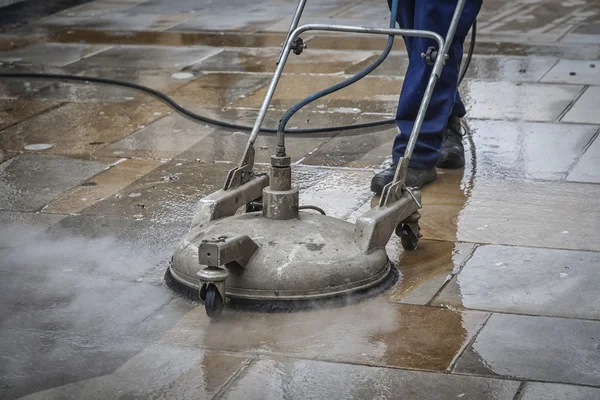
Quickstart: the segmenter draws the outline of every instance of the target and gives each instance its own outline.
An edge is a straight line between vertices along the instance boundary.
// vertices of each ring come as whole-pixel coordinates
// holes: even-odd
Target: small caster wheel
[[[205,298],[204,300],[205,304],[205,309],[208,316],[212,319],[216,319],[220,317],[223,311],[224,307],[224,302],[215,285],[209,284],[206,289]]]
[[[412,251],[417,249],[419,240],[419,236],[414,233],[407,225],[399,225],[396,229],[396,233],[400,238],[403,249]]]
[[[246,204],[246,213],[259,212],[263,210],[263,206],[262,201],[263,200],[259,199],[257,200],[256,200]]]

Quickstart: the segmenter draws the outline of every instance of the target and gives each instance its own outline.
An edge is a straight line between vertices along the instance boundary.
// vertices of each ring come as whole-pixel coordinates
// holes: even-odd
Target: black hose
[[[157,90],[138,84],[114,79],[84,76],[69,74],[37,73],[27,73],[0,72],[0,78],[35,79],[55,80],[68,81],[114,85],[129,88],[147,93],[162,101],[183,115],[193,120],[233,130],[251,131],[253,126],[241,125],[218,120],[192,112],[178,104],[169,96]],[[287,129],[283,132],[287,134],[312,134],[338,132],[353,129],[363,129],[394,124],[395,120],[391,119],[359,124],[320,128],[301,128]],[[472,37],[468,55],[459,80],[459,86],[464,77],[471,61],[472,54],[475,44],[476,24],[473,24]],[[262,127],[259,132],[268,133],[277,133],[278,129]],[[376,62],[350,79],[352,79],[379,62],[381,56]],[[335,91],[342,89],[338,88]]]

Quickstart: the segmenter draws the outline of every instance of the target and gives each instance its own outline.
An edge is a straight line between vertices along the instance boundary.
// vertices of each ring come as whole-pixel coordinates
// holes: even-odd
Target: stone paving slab
[[[400,273],[399,282],[386,294],[392,302],[407,304],[424,305],[428,304],[442,287],[463,264],[474,248],[474,244],[435,241],[423,239],[419,242],[418,251],[400,251],[401,247],[397,244],[398,250],[401,254],[397,267]]]
[[[467,81],[461,91],[463,100],[467,105],[467,114],[470,118],[485,119],[497,119],[539,121],[555,121],[577,96],[583,90],[583,86],[569,85],[516,84],[505,82]]]
[[[52,144],[52,147],[43,151],[47,153],[77,156],[90,156],[104,147],[142,128],[166,113],[167,107],[159,103],[141,103],[137,101],[131,101],[126,103],[69,103],[6,129],[2,132],[3,137],[0,148],[4,150],[21,151],[28,145],[40,143]]]
[[[289,27],[289,18],[286,19],[276,15],[266,15],[265,14],[246,14],[243,19],[235,18],[231,18],[231,15],[224,14],[220,15],[208,14],[203,15],[190,19],[171,28],[172,31],[232,31],[253,32],[258,31],[265,26],[269,26],[274,24],[281,20],[287,24],[286,32]],[[231,12],[240,12],[231,10]]]
[[[54,102],[19,100],[0,100],[0,131],[23,120],[34,116],[51,108],[55,107],[60,103]]]
[[[203,197],[221,188],[224,183],[227,172],[232,168],[234,164],[202,164],[195,161],[183,160],[172,160],[156,168],[115,195],[81,211],[87,215],[96,215],[145,220],[160,223],[174,222],[187,224],[191,222],[198,201]]]
[[[421,221],[427,233],[426,237],[439,240],[455,240],[471,242],[552,248],[599,251],[600,247],[596,238],[598,223],[598,193],[597,187],[583,184],[546,182],[489,180],[479,182],[470,192],[469,200],[464,207],[456,205],[430,206],[423,209]]]
[[[152,345],[130,359],[111,374],[58,387],[28,396],[24,399],[74,399],[78,398],[95,399],[118,398],[124,397],[135,398],[192,398],[205,399],[212,398],[248,361],[243,357],[202,350],[165,345]]]
[[[140,92],[118,86],[78,83],[71,83],[40,79],[7,79],[0,81],[0,99],[39,102],[79,102],[95,103],[110,102],[126,102],[140,96]],[[79,75],[84,74],[94,76],[98,76],[97,70],[85,70],[69,67],[58,67],[22,64],[8,64],[4,67],[0,67],[0,72],[69,74]],[[124,79],[135,82],[137,78],[131,78],[131,74]],[[136,76],[145,75],[137,72]],[[105,77],[114,77],[110,75]]]
[[[115,339],[105,340],[96,339],[74,333],[67,334],[51,331],[27,330],[10,330],[0,329],[0,351],[2,358],[0,365],[1,386],[0,391],[1,398],[16,398],[38,390],[48,389],[56,386],[104,375],[113,371],[133,356],[144,347],[141,343],[133,343],[124,341],[115,345]]]
[[[0,165],[0,209],[17,211],[36,211],[59,196],[65,191],[82,183],[89,178],[106,169],[108,165],[93,161],[87,161],[67,158],[51,155],[43,155],[23,154],[10,159]]]
[[[227,73],[207,74],[170,94],[171,97],[180,104],[191,111],[203,113],[208,109],[231,107],[233,103],[240,99],[244,99],[248,94],[265,85],[270,81],[270,77],[259,75]]]
[[[17,250],[5,249],[0,267],[6,279],[0,284],[2,303],[11,305],[2,309],[0,329],[36,330],[78,334],[86,336],[118,337],[131,334],[134,327],[153,315],[172,299],[173,295],[168,288],[143,282],[128,282],[96,274],[85,274],[64,256],[56,255],[57,249],[48,249],[48,243],[42,242],[40,250],[34,247],[24,248],[35,254],[26,255],[18,254]],[[114,251],[108,246],[101,245],[93,249],[98,264],[108,263],[113,261],[102,255],[101,250],[106,254]],[[91,257],[85,260],[85,255],[76,254],[77,262],[91,265],[94,261]],[[18,270],[29,267],[26,262],[37,261],[40,267],[36,270]],[[76,239],[54,242],[63,249],[69,248],[62,243],[75,243]],[[66,260],[62,267],[50,264],[50,261]],[[128,312],[123,312],[123,304],[127,304]]]
[[[156,160],[136,159],[119,160],[117,165],[112,166],[111,168],[95,176],[89,180],[65,193],[61,196],[44,207],[43,211],[47,213],[58,213],[71,214],[76,213],[116,193],[160,165],[160,161]]]
[[[302,360],[262,358],[252,363],[240,377],[236,379],[224,394],[223,399],[296,399],[315,398],[348,399],[398,398],[421,399],[446,398],[485,399],[513,399],[520,382],[473,377],[457,376],[422,372],[379,368],[371,368],[358,365],[336,364]]]
[[[312,205],[320,207],[329,215],[337,218],[348,219],[352,213],[358,209],[374,195],[370,190],[370,180],[373,175],[372,171],[327,169],[297,166],[292,173],[293,184],[300,189],[300,205]]]
[[[600,44],[600,23],[590,23],[579,27],[572,32],[566,35],[562,38],[561,42],[568,43],[579,43],[596,44]]]
[[[572,60],[568,60],[562,59],[544,76],[540,82],[555,83],[579,84],[584,85],[600,85],[600,62],[596,61]]]
[[[118,30],[163,31],[185,22],[191,19],[193,15],[186,13],[179,14],[177,13],[151,14],[135,13],[133,9],[120,13],[116,12],[103,15],[76,25],[88,29],[109,30]]]
[[[19,153],[13,152],[0,150],[0,163],[1,163],[13,157]]]
[[[599,278],[600,253],[549,249],[496,246],[483,246],[478,248],[460,272],[433,301],[434,305],[536,315],[560,316],[593,319],[600,319],[600,305],[592,300],[596,295],[597,289],[595,283]]]
[[[600,388],[586,387],[569,385],[553,384],[534,382],[527,382],[523,390],[521,397],[522,400],[560,400],[564,399],[575,400],[588,400],[600,398]]]
[[[477,331],[488,315],[481,312],[459,312],[437,308],[390,304],[381,299],[374,299],[345,307],[294,313],[257,313],[229,311],[217,324],[211,323],[202,307],[193,310],[177,323],[161,340],[165,343],[204,348],[267,354],[284,354],[288,356],[321,360],[441,371],[445,370]]]
[[[21,48],[5,52],[0,52],[0,62],[39,64],[44,64],[54,66],[64,66],[80,60],[80,59],[100,53],[107,50],[111,46],[103,45],[59,44],[50,43],[42,43],[38,44],[34,44]]]
[[[569,174],[567,178],[568,181],[595,183],[600,183],[600,142],[597,137],[596,137],[589,147],[581,157]]]
[[[454,372],[511,377],[525,379],[600,386],[600,355],[598,351],[600,336],[600,322],[560,318],[537,317],[495,314],[491,317],[477,337],[458,361]]]
[[[585,123],[600,124],[600,117],[593,107],[590,107],[591,104],[600,104],[600,86],[593,86],[588,88],[561,120],[563,122]]]
[[[181,46],[202,45],[206,46],[236,48],[260,48],[265,47],[280,48],[285,36],[278,33],[258,33],[250,34],[238,32],[177,32],[165,31],[161,32],[149,31],[114,30],[110,31],[90,30],[83,28],[73,29],[57,32],[51,35],[50,40],[56,42],[68,43],[79,42],[94,44],[148,45]]]
[[[142,129],[105,148],[96,154],[97,156],[116,157],[139,157],[157,159],[170,159],[187,150],[195,144],[201,141],[214,131],[214,128],[206,125],[199,124],[176,113],[170,113],[170,114],[156,121]]]
[[[301,163],[308,165],[320,165],[336,167],[371,168],[380,168],[390,157],[394,139],[399,132],[393,123],[389,128],[380,127],[369,130],[359,131],[350,131],[343,133],[337,135],[307,157]],[[378,120],[383,120],[383,117],[379,117]]]
[[[80,75],[110,79],[114,79],[149,87],[155,90],[161,91],[167,94],[189,83],[199,76],[188,73],[183,74],[166,69],[131,69],[125,68],[121,69],[113,68],[109,69],[99,68],[85,68],[75,65],[66,68],[69,72]],[[108,98],[99,90],[109,88],[113,94],[114,102],[120,97],[121,99],[139,95],[143,93],[136,90],[112,85],[97,85],[97,90],[91,92],[91,96],[99,100]],[[84,94],[84,89],[90,93],[90,85],[83,86],[80,84],[70,84],[70,91],[78,90]],[[84,97],[79,94],[79,98]]]
[[[177,156],[177,158],[194,160],[198,159],[204,162],[220,161],[237,162],[243,154],[248,138],[248,131],[243,132],[218,128],[186,151]],[[308,111],[301,111],[294,115],[288,124],[288,129],[305,128],[323,128],[369,122],[380,119],[380,116],[373,116],[354,113],[332,113]],[[291,158],[293,163],[301,162],[339,133],[310,133],[308,134],[287,134],[285,139],[286,143],[286,152]],[[245,125],[250,127],[254,125],[259,110],[228,109],[224,111],[207,110],[213,118],[220,120],[233,121],[237,124]],[[270,163],[270,157],[275,153],[277,141],[274,134],[261,133],[258,137],[255,146],[255,162],[260,163]],[[281,117],[285,114],[285,110],[269,110],[261,127],[270,128],[276,128]],[[356,135],[358,130],[348,134]]]
[[[200,72],[207,71],[229,71],[252,72],[274,72],[276,67],[280,49],[275,47],[264,48],[226,49],[211,57],[186,69]],[[330,50],[306,50],[299,56],[290,55],[284,69],[285,73],[298,73],[302,74],[319,73],[328,74],[341,73],[351,66],[361,62],[371,56],[374,52],[362,51],[355,51],[351,52]]]
[[[63,219],[38,238],[45,248],[48,258],[52,258],[58,265],[64,264],[66,268],[72,268],[70,272],[93,276],[97,275],[131,283],[142,283],[159,286],[163,284],[163,275],[175,247],[187,232],[189,228],[188,224],[166,223],[153,223],[148,221],[80,215],[73,215]],[[36,243],[28,243],[22,250],[34,247]],[[40,258],[37,254],[32,254],[33,260]],[[60,246],[65,252],[53,249]],[[71,252],[73,257],[69,258]]]
[[[13,247],[37,235],[62,219],[65,215],[53,215],[41,213],[6,211],[0,211],[0,248]]]
[[[219,51],[214,48],[201,46],[187,47],[159,46],[137,46],[121,45],[112,47],[106,51],[79,61],[71,66],[81,68],[110,68],[149,69],[163,68],[177,70],[197,62]]]
[[[229,130],[220,129],[216,129],[187,150],[175,157],[179,159],[198,160],[205,162],[223,161],[237,163],[241,158],[249,137],[247,132],[233,132]],[[327,135],[302,136],[296,137],[290,134],[286,139],[286,154],[292,158],[292,163],[301,160],[309,154],[317,149],[331,138],[331,134]],[[259,136],[255,144],[255,162],[260,163],[270,163],[270,158],[275,153],[275,149],[277,145],[277,140],[274,134]],[[240,122],[252,125],[254,121],[250,122],[246,120]]]
[[[563,180],[571,170],[598,129],[598,126],[560,123],[532,123],[521,121],[506,121],[470,120],[469,125],[472,132],[472,138],[476,160],[476,179],[524,179]]]
[[[337,112],[352,112],[391,113],[395,112],[400,91],[403,80],[389,77],[367,77],[344,89],[334,93],[307,106],[307,110],[317,110]],[[286,109],[299,102],[317,91],[327,88],[346,79],[342,77],[322,75],[306,76],[293,74],[295,75],[284,75],[280,80],[271,103],[271,108]],[[266,88],[261,88],[244,98],[233,103],[235,107],[242,107],[259,108],[266,93]]]
[[[464,79],[518,82],[536,82],[554,66],[558,60],[553,57],[541,57],[491,56],[475,55],[472,60]],[[394,52],[369,76],[383,75],[388,76],[403,76],[408,66],[408,58],[405,52]],[[359,72],[368,65],[373,62],[379,56],[374,56],[345,70],[346,74],[354,74]]]

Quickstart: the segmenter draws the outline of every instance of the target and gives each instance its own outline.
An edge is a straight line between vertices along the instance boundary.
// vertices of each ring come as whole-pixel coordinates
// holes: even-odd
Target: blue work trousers
[[[452,116],[463,117],[467,112],[458,92],[458,81],[463,54],[463,45],[466,37],[478,14],[483,0],[467,0],[449,52],[449,57],[436,84],[409,166],[418,169],[428,169],[434,166],[438,160],[448,120]],[[392,153],[394,164],[403,156],[421,102],[433,68],[420,56],[431,46],[437,47],[436,42],[430,39],[413,37],[404,37],[409,59],[409,63],[400,96],[396,117],[396,122],[400,132],[396,137]],[[458,0],[399,0],[397,18],[397,22],[401,28],[433,31],[445,38]],[[387,2],[391,7],[391,0]]]

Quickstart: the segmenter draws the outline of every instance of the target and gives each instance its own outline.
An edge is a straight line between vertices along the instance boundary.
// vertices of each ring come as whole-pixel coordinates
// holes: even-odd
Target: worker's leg
[[[449,53],[449,57],[436,84],[410,164],[411,169],[430,169],[434,167],[438,159],[446,126],[451,115],[462,117],[465,113],[465,108],[461,101],[457,102],[458,78],[463,51],[463,42],[479,11],[483,0],[467,0]],[[412,38],[411,43],[409,65],[401,93],[396,119],[400,132],[395,141],[393,151],[394,164],[403,155],[432,70],[421,57],[421,53],[426,52],[428,47],[437,45],[433,40],[421,38]],[[458,0],[419,0],[414,3],[414,24],[410,28],[434,31],[445,37]],[[399,13],[407,11],[405,7],[400,6]],[[404,21],[406,16],[399,16],[399,20]],[[400,5],[410,3],[400,0]]]

